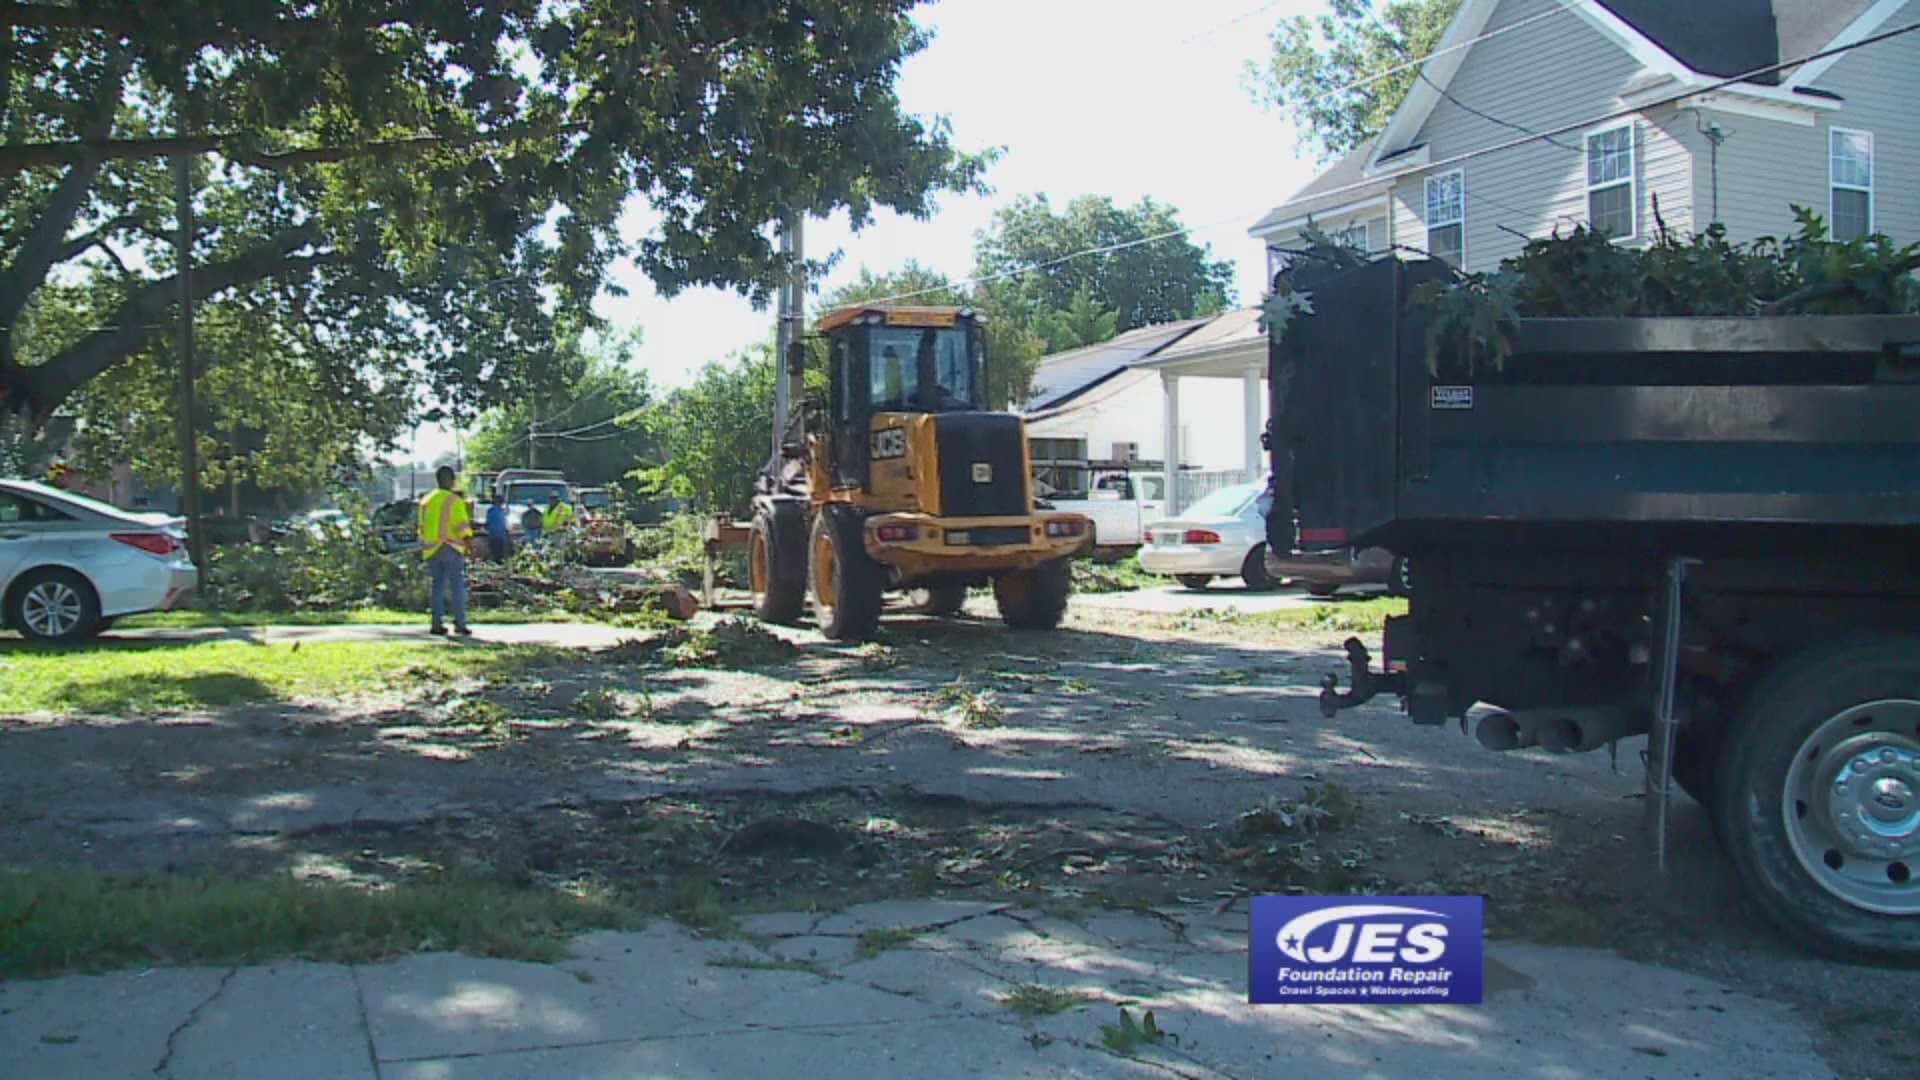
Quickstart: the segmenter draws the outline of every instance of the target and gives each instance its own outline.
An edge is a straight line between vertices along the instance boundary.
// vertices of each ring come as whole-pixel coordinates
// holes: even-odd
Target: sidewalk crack
[[[162,1057],[152,1070],[154,1076],[164,1078],[170,1075],[171,1063],[176,1051],[176,1042],[183,1033],[197,1022],[204,1010],[213,1004],[225,991],[230,982],[238,975],[239,967],[234,965],[224,973],[211,993],[191,1010],[185,1019],[167,1034]]]
[[[378,1056],[373,1037],[362,985],[359,978],[357,965],[348,964],[347,968],[354,988],[358,1017],[365,1041],[370,1066],[374,1080],[381,1080],[382,1076],[381,1062]]]

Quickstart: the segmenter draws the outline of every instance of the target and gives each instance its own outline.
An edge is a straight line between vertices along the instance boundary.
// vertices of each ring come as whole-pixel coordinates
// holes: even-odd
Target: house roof
[[[1209,319],[1193,319],[1131,329],[1106,342],[1043,357],[1034,374],[1032,392],[1025,410],[1030,413],[1057,408],[1127,370],[1133,364],[1157,353],[1207,324]]]
[[[1873,0],[1693,0],[1683,3],[1672,0],[1596,0],[1627,24],[1694,72],[1726,79],[1822,50],[1873,4]],[[1788,73],[1769,73],[1751,81],[1778,85]]]
[[[1693,81],[1725,79],[1815,53],[1868,34],[1901,6],[1884,0],[1591,0],[1567,5],[1565,10],[1588,21],[1645,64]],[[1370,197],[1375,176],[1385,188],[1394,159],[1420,148],[1412,139],[1471,49],[1456,47],[1479,37],[1500,0],[1467,0],[1455,15],[1425,71],[1428,79],[1415,84],[1384,132],[1358,146],[1256,222],[1248,232],[1260,237],[1284,223],[1329,211]],[[1832,63],[1830,58],[1787,71],[1757,76],[1748,81],[1766,86],[1751,92],[1777,95],[1798,89],[1804,102],[1816,92],[1803,86]]]
[[[1287,200],[1264,216],[1250,228],[1251,233],[1260,234],[1271,230],[1285,222],[1302,217],[1317,215],[1356,201],[1365,195],[1364,191],[1355,190],[1354,186],[1367,180],[1366,168],[1379,137],[1375,136],[1367,139],[1311,180]]]

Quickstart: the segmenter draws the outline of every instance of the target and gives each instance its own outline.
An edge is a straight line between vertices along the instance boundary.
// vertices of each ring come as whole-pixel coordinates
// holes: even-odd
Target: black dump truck
[[[1417,285],[1449,276],[1439,263],[1389,260],[1297,281],[1312,303],[1270,347],[1273,551],[1381,545],[1407,561],[1410,613],[1388,620],[1379,668],[1362,642],[1348,641],[1349,688],[1329,674],[1320,700],[1326,716],[1389,693],[1419,725],[1472,719],[1488,748],[1579,752],[1646,735],[1649,815],[1664,860],[1669,779],[1705,805],[1752,898],[1790,934],[1826,953],[1891,961],[1920,959],[1920,317],[1875,315],[1720,318],[1522,319],[1510,324],[1511,354],[1499,368],[1465,371],[1448,355],[1431,356]]]

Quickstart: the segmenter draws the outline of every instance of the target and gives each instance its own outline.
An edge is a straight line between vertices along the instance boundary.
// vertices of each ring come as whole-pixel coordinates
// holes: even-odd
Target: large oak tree
[[[162,363],[177,307],[169,151],[193,150],[200,232],[194,249],[193,294],[296,320],[303,366],[351,368],[354,386],[412,382],[439,408],[470,418],[490,397],[522,390],[552,364],[555,323],[591,325],[589,305],[614,261],[632,257],[664,293],[706,283],[765,298],[779,267],[766,225],[790,207],[820,215],[843,208],[861,225],[877,206],[924,216],[938,191],[976,187],[984,159],[955,151],[945,123],[903,114],[894,88],[901,62],[926,44],[909,17],[914,0],[571,0],[23,0],[0,0],[0,398],[9,412],[41,422],[104,374],[133,362]],[[650,201],[659,224],[635,240],[617,227],[631,195]]]

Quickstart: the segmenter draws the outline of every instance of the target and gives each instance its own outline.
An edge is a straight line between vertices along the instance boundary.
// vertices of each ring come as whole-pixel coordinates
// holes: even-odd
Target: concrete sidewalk
[[[550,966],[433,953],[356,967],[292,962],[236,969],[171,969],[0,984],[0,1072],[12,1080],[83,1076],[358,1078],[442,1080],[519,1077],[1419,1077],[1423,1080],[1494,1077],[1831,1077],[1805,1026],[1783,1009],[1698,978],[1585,950],[1499,943],[1490,948],[1484,1006],[1324,1007],[1246,1005],[1245,911],[1227,915],[1093,915],[1083,924],[978,902],[886,902],[827,916],[788,914],[748,919],[739,939],[701,939],[666,921],[636,933],[596,933],[577,940],[568,959]],[[1102,1026],[1115,1023],[1124,1004],[1137,1017],[1150,1008],[1166,1039],[1120,1054],[1103,1044]],[[1049,1000],[1031,988],[1070,992],[1063,1011],[1034,1016],[1016,1006]]]
[[[297,642],[423,642],[446,641],[453,644],[483,643],[589,649],[607,647],[645,632],[594,623],[473,624],[474,635],[471,639],[438,638],[428,633],[424,615],[419,625],[367,625],[211,627],[185,629],[149,628],[108,631],[102,640],[196,643],[226,641],[253,644],[291,644]]]

